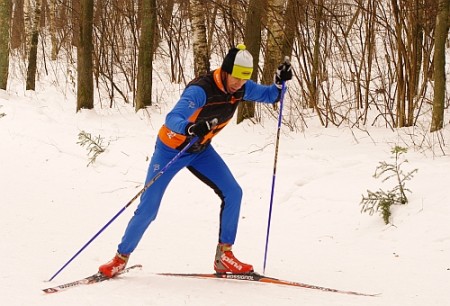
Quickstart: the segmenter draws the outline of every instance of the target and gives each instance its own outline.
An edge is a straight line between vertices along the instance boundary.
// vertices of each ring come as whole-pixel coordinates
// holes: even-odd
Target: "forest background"
[[[215,1],[197,0],[104,0],[0,0],[0,89],[7,89],[9,77],[26,78],[26,90],[35,90],[37,79],[52,73],[58,76],[58,87],[77,93],[77,111],[82,108],[109,107],[125,103],[138,110],[164,102],[164,94],[153,89],[152,83],[162,81],[161,74],[169,74],[171,81],[184,87],[191,78],[216,68],[230,47],[243,41],[254,56],[254,79],[265,84],[271,84],[277,66],[285,56],[290,56],[294,69],[294,79],[290,82],[284,124],[297,131],[306,128],[305,116],[314,116],[324,127],[345,125],[360,128],[367,125],[384,126],[389,129],[405,127],[421,127],[418,142],[423,142],[424,134],[441,130],[445,123],[444,112],[448,107],[445,52],[448,47],[449,0],[367,0],[219,0]],[[240,105],[237,118],[238,123],[246,119],[261,123],[265,115],[276,116],[276,110],[248,102]],[[19,63],[19,69],[10,69],[10,62]],[[432,136],[443,143],[442,137],[437,133]],[[185,67],[194,67],[193,72]]]
[[[2,194],[5,254],[14,250],[14,256],[5,263],[2,287],[9,304],[50,304],[48,297],[36,296],[45,285],[41,280],[72,255],[73,248],[81,244],[135,192],[142,182],[155,134],[163,119],[161,115],[172,106],[190,79],[218,66],[230,46],[244,42],[255,57],[254,79],[266,84],[272,83],[274,70],[286,54],[291,58],[295,78],[288,83],[283,120],[283,137],[289,134],[280,151],[279,167],[278,186],[284,188],[277,192],[288,206],[277,205],[278,224],[286,224],[275,229],[270,275],[327,286],[382,293],[381,298],[363,302],[369,305],[447,305],[448,253],[448,131],[448,51],[449,1],[401,0],[371,1],[307,0],[271,1],[138,1],[0,0],[0,114],[2,149]],[[314,305],[362,305],[360,300],[277,288],[255,287],[231,284],[195,283],[190,288],[185,281],[155,279],[152,273],[160,271],[202,271],[207,265],[209,243],[202,239],[191,260],[183,264],[176,260],[181,239],[168,244],[166,236],[172,230],[173,219],[162,219],[162,234],[155,233],[149,241],[153,247],[139,252],[133,260],[145,264],[146,270],[124,282],[111,283],[56,298],[52,304],[78,304],[81,297],[97,305],[101,302],[142,305],[142,300],[165,305],[174,300],[185,306],[190,298],[193,305],[210,305],[219,290],[221,299],[237,296],[242,305],[259,298],[268,305],[301,300]],[[273,136],[265,127],[275,124],[279,109],[248,103],[240,104],[237,120],[246,124],[230,125],[218,146],[237,171],[240,180],[250,186],[247,207],[252,218],[244,218],[242,237],[247,245],[239,249],[244,258],[259,258],[263,232],[255,229],[256,220],[263,220],[261,204],[269,186],[254,179],[268,177],[272,159],[264,150],[273,144]],[[393,223],[380,230],[380,223],[365,223],[355,202],[365,187],[372,184],[368,179],[377,161],[382,160],[393,143],[415,149],[412,158],[421,169],[411,186],[416,193],[407,207],[397,212]],[[110,255],[127,219],[117,220],[119,229],[106,233],[108,242],[97,242],[90,256],[70,268],[57,282],[69,281],[91,272]],[[85,168],[84,150],[74,143],[81,126],[109,135],[113,149],[99,158],[100,164]],[[205,211],[208,216],[198,222],[198,233],[211,233],[215,228],[209,220],[212,211],[203,199],[193,203],[193,212]],[[193,226],[177,205],[176,225]],[[197,187],[181,174],[179,185],[191,192]],[[187,192],[167,198],[174,203],[186,201]],[[248,172],[239,166],[253,163]],[[298,244],[292,244],[290,238],[295,235]]]

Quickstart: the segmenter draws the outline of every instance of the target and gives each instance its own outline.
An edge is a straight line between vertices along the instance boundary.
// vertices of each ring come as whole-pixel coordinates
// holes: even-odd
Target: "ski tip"
[[[42,289],[43,292],[47,294],[60,292],[69,288],[76,287],[82,285],[86,285],[100,282],[116,278],[116,276],[119,276],[128,272],[131,270],[136,269],[141,269],[143,265],[139,264],[135,264],[135,265],[130,266],[119,272],[114,277],[110,278],[109,278],[105,276],[100,272],[91,275],[81,279],[71,282],[56,286],[48,288]]]
[[[136,264],[131,266],[130,265],[129,269],[139,268],[140,269],[143,267],[142,264]]]

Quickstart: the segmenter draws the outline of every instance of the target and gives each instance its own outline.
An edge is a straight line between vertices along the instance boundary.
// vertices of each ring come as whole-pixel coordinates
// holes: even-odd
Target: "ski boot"
[[[215,258],[214,266],[214,270],[218,273],[223,274],[223,273],[244,274],[249,273],[254,271],[252,265],[243,263],[238,260],[234,255],[232,251],[232,245],[219,243],[217,247]]]
[[[122,254],[116,253],[115,257],[111,260],[105,264],[101,265],[99,268],[99,272],[100,272],[105,276],[109,278],[113,278],[116,274],[125,269],[127,263],[129,258],[129,255]]]

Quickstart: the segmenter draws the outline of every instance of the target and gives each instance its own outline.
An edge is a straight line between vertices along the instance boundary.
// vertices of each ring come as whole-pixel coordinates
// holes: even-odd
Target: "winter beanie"
[[[246,80],[250,79],[253,69],[253,58],[249,51],[246,50],[246,46],[243,44],[238,44],[235,48],[231,48],[228,53],[225,57],[222,64],[221,69],[226,72],[232,75],[233,77],[241,79],[246,79]]]

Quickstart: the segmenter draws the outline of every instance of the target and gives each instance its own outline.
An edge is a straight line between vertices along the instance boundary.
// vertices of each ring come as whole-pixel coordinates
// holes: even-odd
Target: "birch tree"
[[[11,0],[0,0],[0,89],[6,89],[7,85],[9,66],[9,54],[10,36],[9,32],[10,28],[11,13],[11,9],[12,5]]]
[[[190,0],[190,13],[192,26],[193,36],[194,65],[194,71],[195,77],[206,73],[210,71],[209,54],[207,39],[205,22],[206,14],[206,10],[207,0]]]
[[[278,65],[281,61],[283,57],[281,53],[284,40],[284,34],[283,30],[284,24],[283,19],[284,21],[283,11],[285,0],[268,0],[268,6],[267,25],[268,35],[265,52],[264,65],[264,69],[262,79],[262,83],[269,84],[273,82],[273,75]]]

